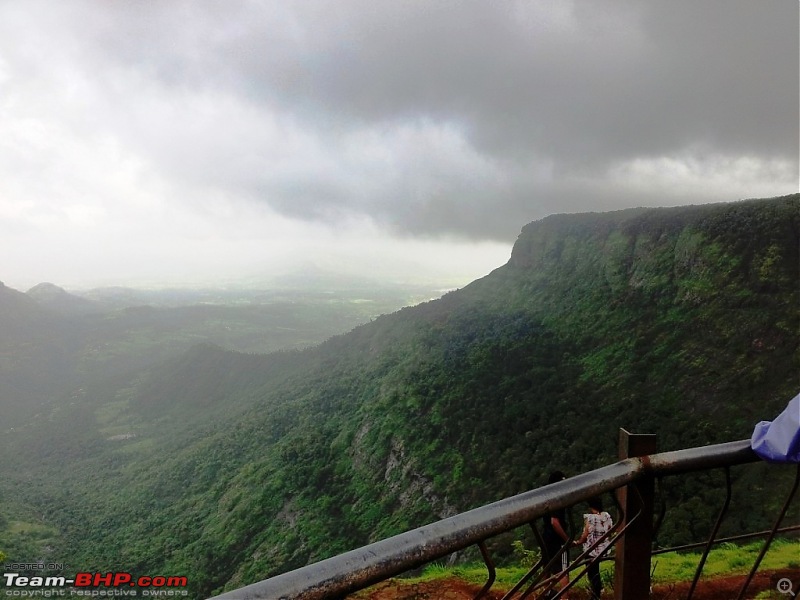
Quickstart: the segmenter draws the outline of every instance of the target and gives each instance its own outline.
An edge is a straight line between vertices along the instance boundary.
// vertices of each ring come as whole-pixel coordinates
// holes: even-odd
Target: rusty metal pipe
[[[571,506],[592,496],[611,491],[627,484],[646,474],[674,474],[757,461],[757,457],[750,449],[749,440],[627,459],[577,476],[480,507],[284,574],[217,596],[213,600],[318,600],[345,595],[431,562],[532,521],[548,513]]]

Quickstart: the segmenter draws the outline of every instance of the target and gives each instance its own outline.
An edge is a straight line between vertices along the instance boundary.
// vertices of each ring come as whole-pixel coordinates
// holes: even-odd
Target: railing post
[[[618,490],[618,498],[626,519],[631,521],[631,525],[617,543],[615,566],[615,600],[641,600],[649,597],[650,589],[650,576],[653,527],[654,478],[650,475],[646,475]],[[619,449],[620,459],[650,455],[656,453],[656,434],[632,434],[620,428]]]

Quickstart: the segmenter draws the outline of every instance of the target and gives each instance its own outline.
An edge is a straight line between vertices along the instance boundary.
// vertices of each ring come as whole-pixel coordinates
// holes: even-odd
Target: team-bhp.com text
[[[15,597],[104,596],[108,597],[131,596],[151,596],[155,597],[184,596],[188,595],[186,590],[174,588],[185,588],[188,582],[185,576],[142,576],[134,578],[129,572],[94,573],[82,572],[69,579],[63,576],[31,576],[14,573],[3,573],[5,588],[16,588],[5,590],[5,595]],[[69,585],[71,589],[63,589]]]

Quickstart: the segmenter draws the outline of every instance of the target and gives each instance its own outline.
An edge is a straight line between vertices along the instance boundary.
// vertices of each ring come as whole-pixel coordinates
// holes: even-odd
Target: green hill
[[[68,292],[62,288],[50,283],[39,283],[25,293],[41,306],[56,313],[67,315],[81,315],[102,312],[102,308],[99,304]]]
[[[778,413],[798,389],[800,195],[707,206],[552,216],[524,227],[507,264],[465,288],[428,303],[386,315],[311,349],[260,356],[234,353],[206,345],[135,375],[98,380],[49,416],[4,435],[17,467],[5,475],[5,492],[33,507],[59,535],[50,553],[79,568],[186,574],[197,596],[248,583],[456,512],[540,485],[555,466],[573,474],[614,461],[618,428],[657,434],[663,450],[749,437],[755,423]],[[666,491],[671,508],[661,542],[695,541],[703,522],[713,523],[718,483],[711,474],[687,479]],[[771,492],[766,500],[753,494],[738,500],[725,527],[734,533],[764,526],[778,497]],[[735,475],[753,489],[774,486],[763,470]]]
[[[138,292],[126,289],[100,290],[97,302],[73,295],[54,285],[45,283],[36,286],[24,294],[0,284],[0,427],[13,427],[67,398],[90,383],[160,364],[201,343],[209,343],[240,352],[268,352],[316,345],[328,338],[412,302],[421,294],[433,294],[424,287],[404,291],[390,285],[367,290],[322,292],[312,289],[248,290],[154,290]]]

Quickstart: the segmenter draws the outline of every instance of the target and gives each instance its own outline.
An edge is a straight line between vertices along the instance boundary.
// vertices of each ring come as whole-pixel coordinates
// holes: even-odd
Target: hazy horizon
[[[180,273],[173,277],[150,275],[139,270],[141,275],[132,275],[128,272],[119,275],[111,274],[79,276],[50,269],[45,269],[52,277],[37,276],[37,273],[22,273],[12,278],[0,272],[0,282],[8,287],[24,292],[37,285],[47,282],[75,293],[94,289],[120,287],[145,290],[172,289],[270,289],[279,284],[281,279],[316,270],[323,276],[339,275],[344,279],[370,280],[380,285],[440,287],[445,290],[461,287],[486,275],[507,262],[511,251],[511,244],[506,248],[500,244],[463,245],[461,253],[454,259],[452,253],[454,245],[447,246],[449,252],[431,265],[423,264],[426,248],[405,248],[406,256],[389,256],[388,260],[373,257],[349,264],[319,256],[316,261],[307,255],[295,261],[263,268],[243,269],[240,273],[212,275]],[[418,261],[409,258],[410,250],[419,253]],[[461,261],[468,252],[471,260]]]
[[[77,290],[110,285],[191,287],[267,280],[304,265],[386,281],[439,281],[446,286],[461,286],[506,263],[521,227],[550,214],[614,210],[637,206],[674,206],[777,196],[797,192],[800,175],[800,35],[798,2],[753,3],[749,0],[633,3],[591,0],[459,4],[362,0],[246,3],[198,1],[165,3],[11,0],[0,4],[0,253],[4,258],[0,281],[23,291],[42,281]]]

